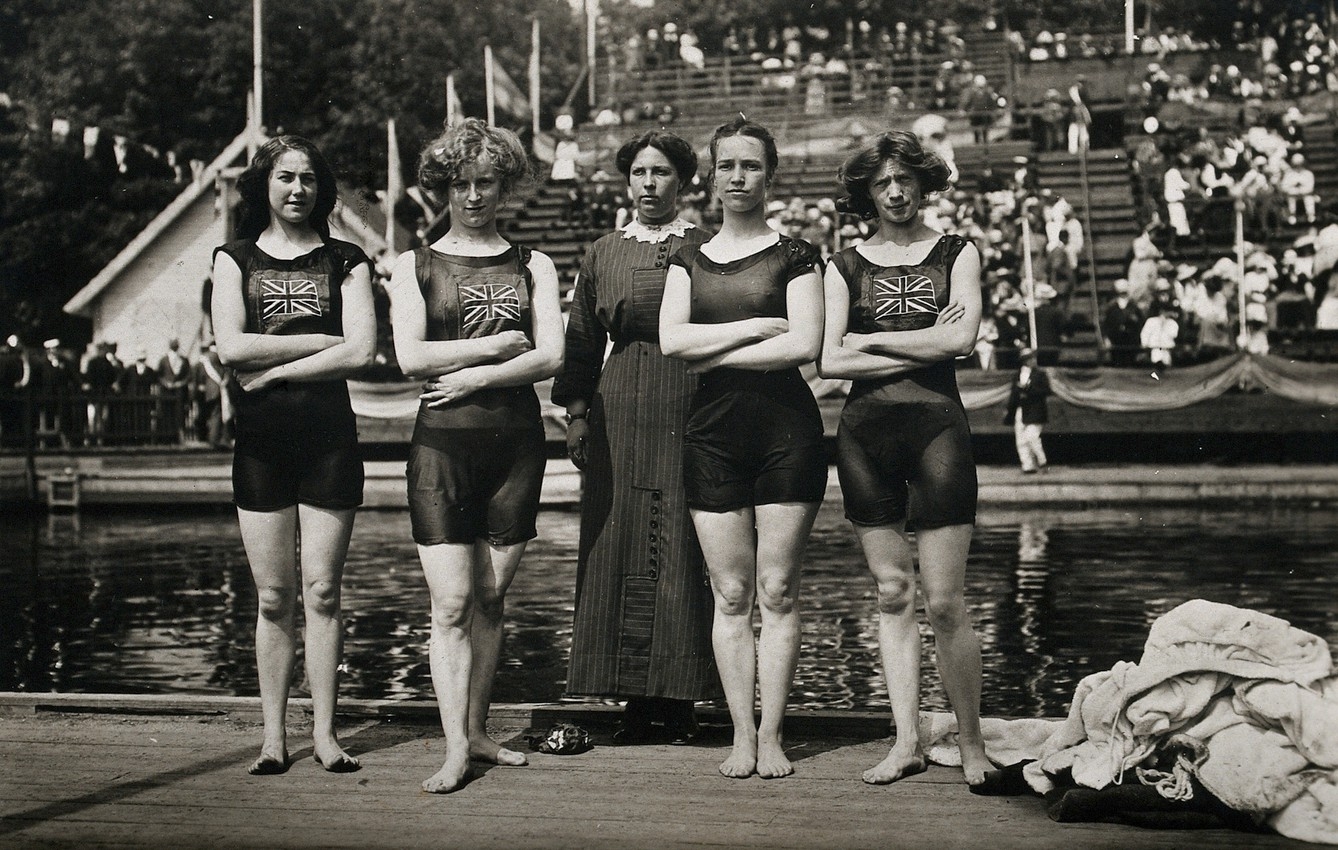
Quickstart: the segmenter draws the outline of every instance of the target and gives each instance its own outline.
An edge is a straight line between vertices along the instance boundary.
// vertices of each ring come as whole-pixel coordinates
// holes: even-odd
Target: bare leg
[[[783,750],[783,721],[799,653],[801,633],[798,604],[802,555],[819,506],[815,503],[763,504],[755,509],[757,520],[757,594],[761,616],[761,634],[758,646],[758,682],[761,706],[761,717],[758,730],[757,773],[764,778],[779,778],[793,773],[793,768]]]
[[[879,618],[878,627],[880,653],[896,731],[895,741],[887,756],[877,765],[863,773],[862,779],[869,784],[887,784],[927,770],[927,763],[919,740],[918,723],[920,698],[921,645],[915,606],[916,590],[913,549],[903,528],[888,526],[876,527],[854,526],[877,585]]]
[[[497,764],[517,766],[527,764],[525,754],[505,748],[488,736],[486,724],[503,636],[504,596],[513,579],[526,546],[525,542],[504,546],[495,546],[479,540],[474,547],[474,605],[470,635],[472,651],[472,669],[469,688],[468,732],[470,757]]]
[[[258,615],[256,631],[256,653],[264,732],[261,754],[248,770],[255,775],[282,773],[288,768],[288,754],[286,743],[286,705],[295,665],[295,616],[297,582],[296,561],[296,531],[297,511],[295,507],[271,512],[238,511],[239,528],[258,593]]]
[[[298,514],[305,622],[305,660],[308,684],[312,696],[314,759],[327,770],[334,772],[352,772],[360,767],[357,759],[347,754],[338,742],[334,725],[334,717],[338,687],[338,669],[342,656],[342,637],[341,587],[344,564],[355,515],[355,510],[330,510],[299,504]]]
[[[731,755],[719,765],[720,774],[732,778],[747,778],[756,771],[758,739],[755,723],[756,677],[757,660],[752,618],[756,584],[756,534],[753,509],[744,509],[720,513],[692,510],[692,516],[710,575],[715,605],[712,633],[713,647],[734,730]]]
[[[441,769],[422,783],[422,788],[431,793],[448,793],[464,786],[469,771],[469,741],[467,728],[472,657],[470,642],[470,630],[473,611],[473,572],[474,546],[469,544],[439,544],[418,547],[431,598],[431,635],[429,651],[431,675],[441,718],[447,754]]]
[[[992,766],[985,752],[980,726],[980,706],[982,682],[981,650],[964,599],[965,568],[972,535],[972,525],[959,525],[917,532],[921,576],[928,619],[934,632],[938,666],[945,690],[958,721],[958,739],[966,781],[973,786],[981,783]]]

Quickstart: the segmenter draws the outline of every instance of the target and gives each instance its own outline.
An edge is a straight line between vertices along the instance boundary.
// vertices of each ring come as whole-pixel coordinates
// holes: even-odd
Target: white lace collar
[[[639,220],[634,218],[622,228],[623,239],[634,239],[639,242],[646,243],[659,243],[665,241],[672,236],[682,237],[690,229],[696,226],[683,218],[679,217],[666,224],[651,226],[643,225]]]

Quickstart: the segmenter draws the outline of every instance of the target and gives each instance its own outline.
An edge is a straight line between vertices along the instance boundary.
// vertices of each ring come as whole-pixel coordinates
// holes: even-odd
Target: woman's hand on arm
[[[520,331],[509,331],[492,336],[474,339],[427,341],[427,308],[417,281],[413,252],[405,252],[396,261],[387,290],[391,300],[391,318],[396,357],[402,372],[413,379],[441,375],[484,363],[508,360],[533,348],[526,334]]]
[[[846,340],[863,335],[847,334],[850,300],[847,282],[835,263],[829,263],[824,274],[824,297],[825,317],[823,329],[823,344],[817,361],[818,373],[823,378],[840,379],[877,378],[890,376],[922,364],[908,359],[864,352],[845,344]]]
[[[220,361],[227,366],[252,372],[287,363],[318,352],[340,343],[341,337],[324,334],[298,334],[290,335],[246,333],[246,310],[242,292],[243,283],[241,270],[233,258],[219,250],[215,255],[212,278],[213,282],[210,310]]]
[[[552,377],[562,368],[564,353],[564,337],[557,272],[550,258],[538,251],[531,253],[529,268],[533,282],[531,303],[534,343],[530,349],[503,362],[466,367],[430,380],[420,398],[428,401],[430,407],[437,407],[457,401],[483,388],[527,385]]]
[[[369,365],[375,356],[376,319],[369,264],[361,263],[348,274],[341,285],[341,324],[343,335],[337,344],[297,360],[260,370],[239,370],[236,375],[242,388],[248,391],[261,388],[278,381],[314,381],[344,378]]]
[[[786,332],[789,326],[788,321],[780,318],[762,317],[723,323],[691,323],[691,281],[688,272],[680,266],[671,266],[667,275],[661,308],[659,325],[661,350],[667,356],[692,361],[704,360],[752,343],[773,338]]]
[[[720,366],[766,371],[790,368],[815,360],[819,355],[823,338],[824,300],[822,283],[817,271],[813,270],[800,275],[789,282],[786,289],[787,327],[785,332],[760,341],[747,343],[690,365],[689,372],[699,373]]]
[[[979,253],[973,244],[967,243],[962,249],[953,265],[949,285],[949,304],[943,312],[949,314],[947,321],[942,313],[935,325],[926,329],[855,335],[848,335],[845,345],[861,351],[915,359],[924,362],[938,362],[969,354],[975,347],[982,311],[980,287],[981,266]]]

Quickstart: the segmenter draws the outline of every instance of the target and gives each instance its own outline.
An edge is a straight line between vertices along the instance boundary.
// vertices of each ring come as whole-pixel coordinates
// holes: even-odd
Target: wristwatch
[[[570,413],[566,414],[565,419],[566,422],[569,426],[573,421],[586,419],[588,415],[588,411],[584,412],[576,413]]]

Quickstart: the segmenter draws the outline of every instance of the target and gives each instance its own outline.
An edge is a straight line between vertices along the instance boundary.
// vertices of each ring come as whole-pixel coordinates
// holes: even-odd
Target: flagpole
[[[263,0],[253,0],[253,123],[251,129],[253,144],[257,143],[264,124],[263,117]]]
[[[446,124],[451,125],[461,120],[463,116],[455,84],[455,74],[452,72],[447,74],[446,81]]]
[[[396,243],[396,227],[395,208],[401,192],[402,178],[395,119],[389,117],[387,124],[388,157],[387,162],[387,183],[385,201],[385,214],[386,218],[385,237],[387,252],[394,254]]]
[[[532,129],[532,136],[537,137],[540,131],[540,92],[541,84],[540,47],[541,43],[540,34],[540,22],[537,17],[532,19],[532,38],[529,68],[529,98],[531,107]]]
[[[485,87],[486,109],[486,119],[489,126],[495,126],[495,100],[493,58],[491,47],[485,44],[484,51]]]
[[[1030,198],[1022,206],[1021,222],[1023,246],[1023,273],[1029,329],[1030,347],[1038,350],[1037,337],[1037,325],[1035,313],[1035,298],[1036,282],[1034,278],[1034,270],[1032,254],[1032,243],[1030,221]]]

